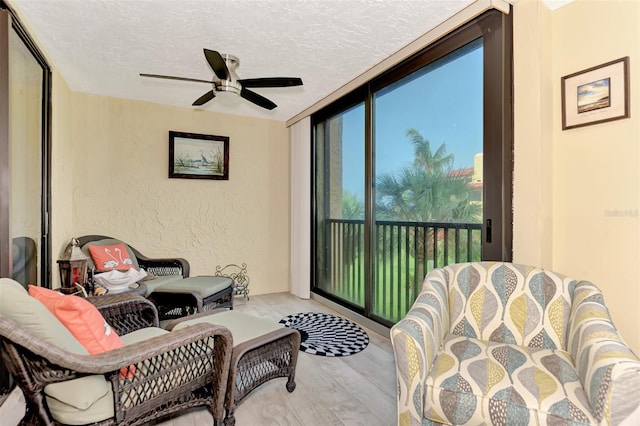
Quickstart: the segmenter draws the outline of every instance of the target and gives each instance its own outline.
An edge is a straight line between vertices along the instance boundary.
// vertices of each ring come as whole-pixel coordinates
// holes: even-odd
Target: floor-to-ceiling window
[[[404,315],[415,299],[425,274],[434,268],[457,262],[511,258],[511,63],[510,18],[499,12],[488,12],[312,116],[314,134],[313,215],[313,290],[384,324],[394,323]]]

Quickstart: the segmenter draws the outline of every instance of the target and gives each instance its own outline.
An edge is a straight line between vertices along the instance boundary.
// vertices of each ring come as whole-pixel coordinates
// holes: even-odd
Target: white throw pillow
[[[125,272],[114,270],[93,275],[94,277],[95,283],[107,289],[113,293],[121,292],[127,290],[129,286],[141,280],[148,275],[144,269],[137,270],[132,268]]]

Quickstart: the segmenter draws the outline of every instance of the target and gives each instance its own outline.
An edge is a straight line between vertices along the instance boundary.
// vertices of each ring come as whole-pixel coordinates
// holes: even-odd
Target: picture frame
[[[565,76],[561,78],[562,108],[562,129],[564,130],[616,120],[630,117],[629,80],[629,57],[624,57]]]
[[[173,131],[169,131],[169,167],[168,178],[229,180],[229,137]]]

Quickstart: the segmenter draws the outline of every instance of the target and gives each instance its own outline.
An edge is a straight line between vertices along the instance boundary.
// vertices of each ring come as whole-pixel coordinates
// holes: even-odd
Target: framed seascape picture
[[[629,58],[625,57],[566,76],[561,78],[562,100],[562,130],[631,117],[630,116],[629,99]]]
[[[224,180],[229,180],[229,137],[203,134],[169,131],[169,178],[205,179]]]

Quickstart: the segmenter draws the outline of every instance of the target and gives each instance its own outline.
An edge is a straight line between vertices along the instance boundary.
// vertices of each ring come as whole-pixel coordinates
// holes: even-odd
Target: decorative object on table
[[[169,178],[207,179],[220,180],[229,180],[229,137],[203,134],[169,131]]]
[[[61,292],[67,294],[75,293],[84,291],[87,283],[87,270],[88,258],[81,250],[77,239],[73,237],[66,248],[62,258],[57,261],[59,267],[61,287]]]
[[[561,81],[562,99],[562,126],[563,130],[630,117],[629,96],[629,57],[624,57],[619,59],[562,77]]]
[[[216,266],[215,276],[219,276],[231,278],[233,281],[234,296],[241,294],[247,300],[249,300],[249,293],[250,289],[248,288],[250,279],[247,274],[247,263],[242,263],[241,267],[236,264],[229,264],[223,267],[219,265]]]
[[[280,323],[288,327],[296,329],[300,332],[301,336],[300,350],[307,353],[321,356],[334,357],[353,355],[365,349],[370,341],[366,332],[358,325],[344,318],[325,313],[309,312],[292,314],[280,320]]]

